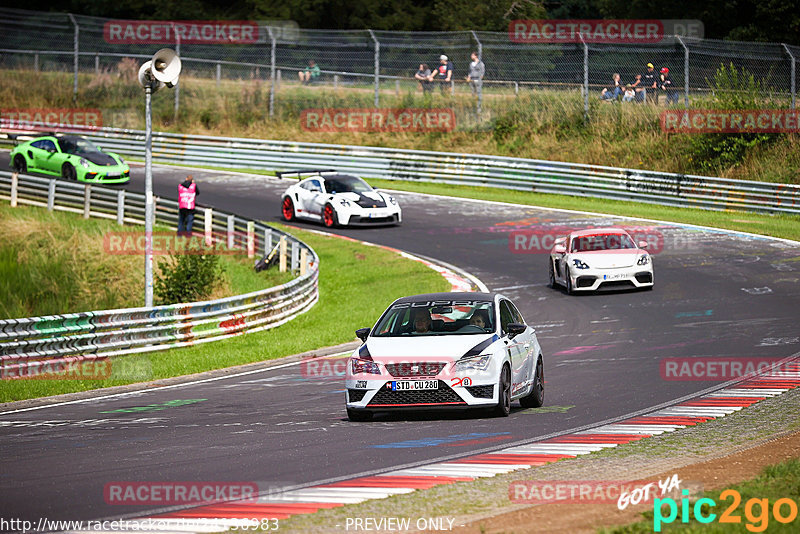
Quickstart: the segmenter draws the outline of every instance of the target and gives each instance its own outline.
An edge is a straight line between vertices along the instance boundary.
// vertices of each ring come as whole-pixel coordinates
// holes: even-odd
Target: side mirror
[[[519,323],[509,323],[507,326],[507,330],[509,334],[509,337],[513,337],[524,332],[527,328],[527,325]]]
[[[356,336],[364,342],[366,342],[367,338],[370,333],[371,329],[369,328],[362,328],[355,331]]]
[[[649,245],[645,240],[644,242],[643,240],[638,242],[638,247],[641,249],[646,249],[650,246]]]
[[[566,246],[562,243],[560,244],[556,244],[553,249],[554,252],[558,254],[562,254],[566,253]]]

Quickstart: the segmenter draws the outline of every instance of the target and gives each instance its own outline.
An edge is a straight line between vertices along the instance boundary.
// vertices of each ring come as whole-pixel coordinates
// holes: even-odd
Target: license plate
[[[409,381],[394,381],[390,383],[392,391],[402,391],[425,390],[433,390],[438,389],[438,380],[427,380],[413,381],[407,380]]]
[[[614,280],[618,279],[627,278],[628,276],[627,274],[623,273],[615,273],[617,274],[604,275],[604,280]]]
[[[122,174],[119,172],[108,172],[107,175],[107,177],[118,177]]]

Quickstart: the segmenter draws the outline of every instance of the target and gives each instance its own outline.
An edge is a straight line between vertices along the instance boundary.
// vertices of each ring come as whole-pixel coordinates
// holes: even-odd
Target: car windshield
[[[636,246],[628,234],[624,234],[615,233],[611,234],[604,234],[586,235],[573,238],[571,245],[571,252],[584,252],[625,249],[635,249]]]
[[[99,148],[91,142],[82,138],[67,137],[58,139],[58,142],[62,152],[70,154],[79,155],[96,153],[100,152]]]
[[[372,187],[360,178],[354,176],[341,175],[333,177],[325,177],[325,184],[327,192],[332,193],[340,193],[349,192],[360,193],[372,191]]]
[[[488,301],[421,301],[410,303],[401,303],[393,305],[381,318],[372,335],[378,337],[431,336],[480,334],[491,333],[495,328],[495,317],[492,302]]]

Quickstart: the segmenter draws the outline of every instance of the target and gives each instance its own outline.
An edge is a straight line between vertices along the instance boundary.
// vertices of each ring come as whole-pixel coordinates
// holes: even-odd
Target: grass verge
[[[0,235],[4,236],[0,248],[0,318],[28,317],[104,309],[139,307],[143,305],[144,279],[144,263],[141,255],[110,254],[104,247],[104,235],[110,233],[143,231],[140,227],[120,227],[113,221],[98,219],[84,219],[78,214],[60,211],[51,212],[39,207],[23,206],[12,208],[5,204],[0,209]],[[217,298],[259,290],[289,281],[293,277],[288,273],[267,272],[255,273],[251,261],[243,255],[224,255],[219,258],[224,276],[211,291],[210,298]],[[155,256],[154,271],[158,273],[160,256]],[[156,231],[171,232],[169,228],[157,226]]]
[[[319,280],[320,300],[310,311],[275,329],[236,337],[225,341],[147,354],[127,356],[117,360],[132,379],[114,379],[91,381],[49,380],[0,380],[0,402],[4,402],[93,389],[171,377],[277,358],[353,340],[355,328],[373,324],[379,314],[395,299],[408,294],[447,291],[450,286],[439,274],[418,262],[401,258],[393,252],[335,238],[292,229],[291,233],[304,241],[317,251],[322,267]]]

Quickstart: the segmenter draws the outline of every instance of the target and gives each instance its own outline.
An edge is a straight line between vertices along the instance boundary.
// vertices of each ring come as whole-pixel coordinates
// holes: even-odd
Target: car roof
[[[485,301],[492,301],[500,294],[491,292],[443,292],[441,293],[429,293],[403,297],[395,301],[394,304],[402,303],[425,302],[436,301],[459,300],[476,301],[474,300]]]
[[[590,236],[602,234],[617,234],[619,235],[628,233],[624,229],[615,227],[605,227],[603,228],[595,228],[575,231],[570,234],[571,237],[575,237]]]

